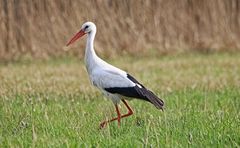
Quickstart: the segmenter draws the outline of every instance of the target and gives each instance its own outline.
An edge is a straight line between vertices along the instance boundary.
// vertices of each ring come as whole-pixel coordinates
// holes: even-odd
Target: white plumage
[[[118,120],[119,126],[121,117],[125,117],[131,115],[133,112],[124,99],[137,98],[143,100],[148,101],[155,105],[157,108],[162,109],[164,102],[160,99],[149,90],[147,89],[134,78],[126,72],[120,69],[109,64],[98,57],[95,52],[94,47],[94,40],[96,32],[96,27],[94,23],[90,22],[85,22],[82,26],[80,31],[68,42],[67,46],[75,41],[82,36],[88,34],[86,47],[85,52],[85,62],[88,74],[91,82],[95,86],[102,91],[104,95],[112,100],[115,105],[117,113],[118,113],[118,117],[111,120],[105,121],[101,123],[101,127],[103,127],[109,122],[116,120]],[[121,116],[117,105],[121,99],[129,111],[129,113]]]

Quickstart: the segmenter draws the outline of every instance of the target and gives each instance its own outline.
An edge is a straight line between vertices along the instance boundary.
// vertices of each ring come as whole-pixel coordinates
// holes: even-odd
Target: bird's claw
[[[105,121],[100,124],[100,129],[104,128],[107,124],[107,122]]]

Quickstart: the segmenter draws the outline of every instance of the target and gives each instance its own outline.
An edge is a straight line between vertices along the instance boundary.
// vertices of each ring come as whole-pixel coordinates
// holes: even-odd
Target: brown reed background
[[[240,51],[240,0],[71,0],[0,0],[0,60],[12,60],[24,57],[45,58],[54,56],[55,57],[66,55],[70,55],[83,56],[85,40],[75,44],[66,49],[65,45],[70,38],[79,30],[81,25],[86,21],[92,21],[98,26],[98,31],[95,46],[99,53],[106,56],[111,56],[124,53],[135,54],[145,54],[152,51],[156,51],[160,54],[182,52],[187,52],[193,50],[206,52],[211,51]]]

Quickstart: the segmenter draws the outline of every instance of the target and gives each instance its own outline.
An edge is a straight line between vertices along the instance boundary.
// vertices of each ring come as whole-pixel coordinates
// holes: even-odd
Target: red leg
[[[115,105],[116,111],[118,115],[119,116],[110,120],[105,121],[100,124],[100,128],[101,128],[105,127],[107,123],[117,120],[118,120],[118,124],[120,127],[120,122],[121,118],[122,118],[132,115],[133,113],[132,109],[131,109],[125,100],[122,100],[126,107],[127,107],[128,111],[128,113],[126,114],[121,116],[120,112],[117,105]]]
[[[117,105],[115,105],[116,110],[117,114],[118,126],[120,126],[120,122],[121,116],[119,109]],[[113,119],[112,121],[114,121]],[[111,122],[111,121],[110,120],[110,122]]]
[[[116,111],[118,116],[117,117],[110,120],[104,121],[100,124],[100,128],[102,128],[106,126],[106,124],[115,120],[118,120],[118,124],[120,127],[120,123],[121,115],[119,109],[117,105],[115,105]]]
[[[132,109],[130,107],[125,100],[122,100],[126,107],[127,107],[128,111],[128,113],[120,117],[126,117],[132,115],[133,113]]]

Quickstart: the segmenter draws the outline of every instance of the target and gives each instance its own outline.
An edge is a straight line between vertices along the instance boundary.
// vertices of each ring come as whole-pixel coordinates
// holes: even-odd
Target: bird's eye
[[[85,30],[86,29],[90,26],[85,26]]]

